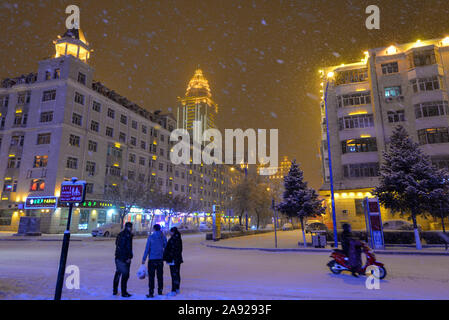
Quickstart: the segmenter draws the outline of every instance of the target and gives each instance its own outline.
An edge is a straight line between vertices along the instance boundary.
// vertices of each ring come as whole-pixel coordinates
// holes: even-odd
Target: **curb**
[[[232,247],[220,246],[208,244],[202,241],[201,244],[207,247],[212,248],[230,250],[242,250],[253,251],[276,252],[319,252],[330,253],[334,250],[330,249],[324,249],[312,248],[308,249],[302,248],[278,249],[274,248],[246,248]],[[374,253],[381,255],[419,255],[426,256],[424,255],[433,256],[449,256],[449,252],[424,252],[402,251],[393,251],[379,250],[375,250]]]

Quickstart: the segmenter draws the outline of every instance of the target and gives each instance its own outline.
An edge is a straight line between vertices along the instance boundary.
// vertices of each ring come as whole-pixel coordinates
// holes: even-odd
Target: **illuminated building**
[[[197,69],[193,77],[189,82],[184,98],[177,98],[180,104],[177,113],[177,118],[178,128],[187,129],[193,138],[193,121],[197,121],[201,122],[200,132],[203,132],[208,129],[217,128],[215,123],[218,112],[218,105],[214,103],[208,81],[204,76],[201,69]]]
[[[94,71],[89,62],[92,51],[81,30],[69,30],[55,41],[55,56],[39,62],[38,72],[15,78],[3,79],[0,89],[0,231],[16,231],[21,215],[32,215],[41,217],[41,232],[46,233],[56,233],[64,231],[68,212],[67,207],[55,200],[58,196],[61,183],[74,177],[87,182],[86,202],[75,208],[72,223],[72,232],[88,232],[99,225],[119,221],[118,210],[105,200],[105,190],[119,187],[126,179],[141,183],[153,184],[163,193],[186,196],[199,212],[211,213],[213,204],[221,206],[216,211],[223,211],[229,184],[231,180],[227,167],[191,165],[173,165],[169,157],[173,145],[169,140],[170,132],[177,127],[175,116],[157,111],[153,112],[136,104],[93,79]],[[198,103],[205,100],[208,106],[216,106],[210,101],[210,91],[203,92],[201,76],[192,80],[187,94],[204,95]],[[129,216],[138,231],[147,217],[138,207]],[[205,124],[212,126],[212,116],[206,116]]]
[[[329,127],[330,144],[338,226],[344,221],[352,223],[355,228],[361,229],[365,228],[362,200],[378,184],[379,170],[383,151],[387,150],[389,137],[396,125],[403,125],[411,137],[420,144],[422,151],[431,157],[433,164],[440,168],[449,168],[449,116],[448,101],[449,73],[449,41],[445,38],[416,42],[373,49],[367,51],[364,58],[359,62],[324,68],[320,71],[322,92],[321,109],[321,156],[324,181],[320,194],[330,201],[330,180],[326,128]],[[434,225],[432,221],[422,219],[419,223],[425,228],[431,229]],[[384,219],[392,219],[391,213],[383,209]],[[328,122],[326,121],[325,106],[328,110]]]

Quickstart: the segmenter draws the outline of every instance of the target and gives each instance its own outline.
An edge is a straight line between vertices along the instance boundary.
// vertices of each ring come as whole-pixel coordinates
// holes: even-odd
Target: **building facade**
[[[410,136],[419,143],[422,151],[430,156],[434,165],[440,168],[449,168],[449,120],[448,99],[449,77],[449,38],[436,39],[373,49],[365,52],[365,58],[359,62],[324,68],[320,71],[322,80],[321,119],[322,137],[321,150],[322,169],[324,181],[320,194],[330,201],[330,179],[328,155],[327,127],[329,128],[330,146],[338,223],[349,222],[356,228],[365,229],[363,202],[363,198],[371,195],[371,189],[378,184],[379,170],[383,151],[387,150],[390,137],[395,126],[400,124],[405,127]],[[438,228],[437,221],[419,219],[424,230]],[[383,219],[395,219],[387,210],[383,210]],[[328,118],[326,122],[326,107]]]
[[[86,202],[75,208],[71,227],[73,232],[87,232],[101,224],[119,221],[118,209],[105,199],[105,192],[110,188],[119,188],[124,180],[153,185],[163,193],[188,197],[197,214],[210,213],[213,205],[220,205],[223,212],[228,188],[235,176],[227,167],[195,165],[173,165],[170,160],[170,153],[173,145],[170,141],[170,132],[177,127],[176,119],[170,114],[163,114],[158,111],[152,112],[135,104],[94,79],[94,70],[88,63],[92,51],[81,30],[69,30],[55,41],[55,56],[39,62],[38,71],[27,76],[3,80],[0,90],[0,175],[1,182],[0,231],[16,231],[21,216],[41,216],[41,231],[45,233],[58,233],[65,229],[68,213],[68,209],[58,202],[61,183],[75,177],[86,182]],[[128,217],[139,228],[149,219],[144,207]]]

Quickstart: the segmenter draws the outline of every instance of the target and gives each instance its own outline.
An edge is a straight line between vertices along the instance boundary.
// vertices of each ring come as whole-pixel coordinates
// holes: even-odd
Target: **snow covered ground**
[[[365,286],[365,278],[354,278],[348,274],[332,275],[326,266],[329,259],[327,253],[289,252],[279,253],[208,248],[200,244],[204,239],[204,234],[184,236],[184,263],[181,268],[182,283],[180,295],[175,297],[158,296],[154,299],[449,299],[449,258],[442,256],[380,256],[380,260],[385,263],[389,273],[385,281],[381,281],[380,290],[368,290]],[[61,241],[0,241],[0,299],[53,299],[61,245]],[[112,280],[115,268],[113,259],[114,241],[71,241],[68,260],[68,265],[77,265],[80,270],[80,279],[81,285],[79,290],[63,289],[63,299],[124,299],[112,295]],[[129,283],[129,291],[134,294],[130,299],[144,299],[148,289],[146,280],[139,280],[135,275],[139,266],[146,239],[135,239],[134,244],[134,256]],[[168,267],[164,266],[165,285],[164,294],[170,291],[170,280]],[[247,242],[249,238],[240,238],[232,240]]]

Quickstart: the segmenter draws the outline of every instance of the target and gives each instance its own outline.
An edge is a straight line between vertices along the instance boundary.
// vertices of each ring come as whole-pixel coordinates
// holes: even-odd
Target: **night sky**
[[[449,1],[421,0],[368,1],[312,0],[307,1],[255,0],[236,1],[232,0],[126,1],[0,1],[0,16],[1,43],[0,52],[0,77],[4,78],[37,71],[37,61],[54,54],[52,41],[65,32],[66,5],[77,4],[81,11],[81,27],[94,51],[90,64],[96,69],[95,78],[124,96],[150,110],[176,111],[177,97],[185,94],[187,84],[199,64],[210,83],[214,100],[219,106],[219,128],[276,128],[280,129],[279,156],[286,155],[300,162],[312,186],[319,187],[321,182],[319,154],[319,86],[318,69],[323,66],[359,61],[363,56],[363,52],[369,48],[449,35]],[[381,8],[381,30],[367,30],[365,26],[365,8],[372,3]]]

